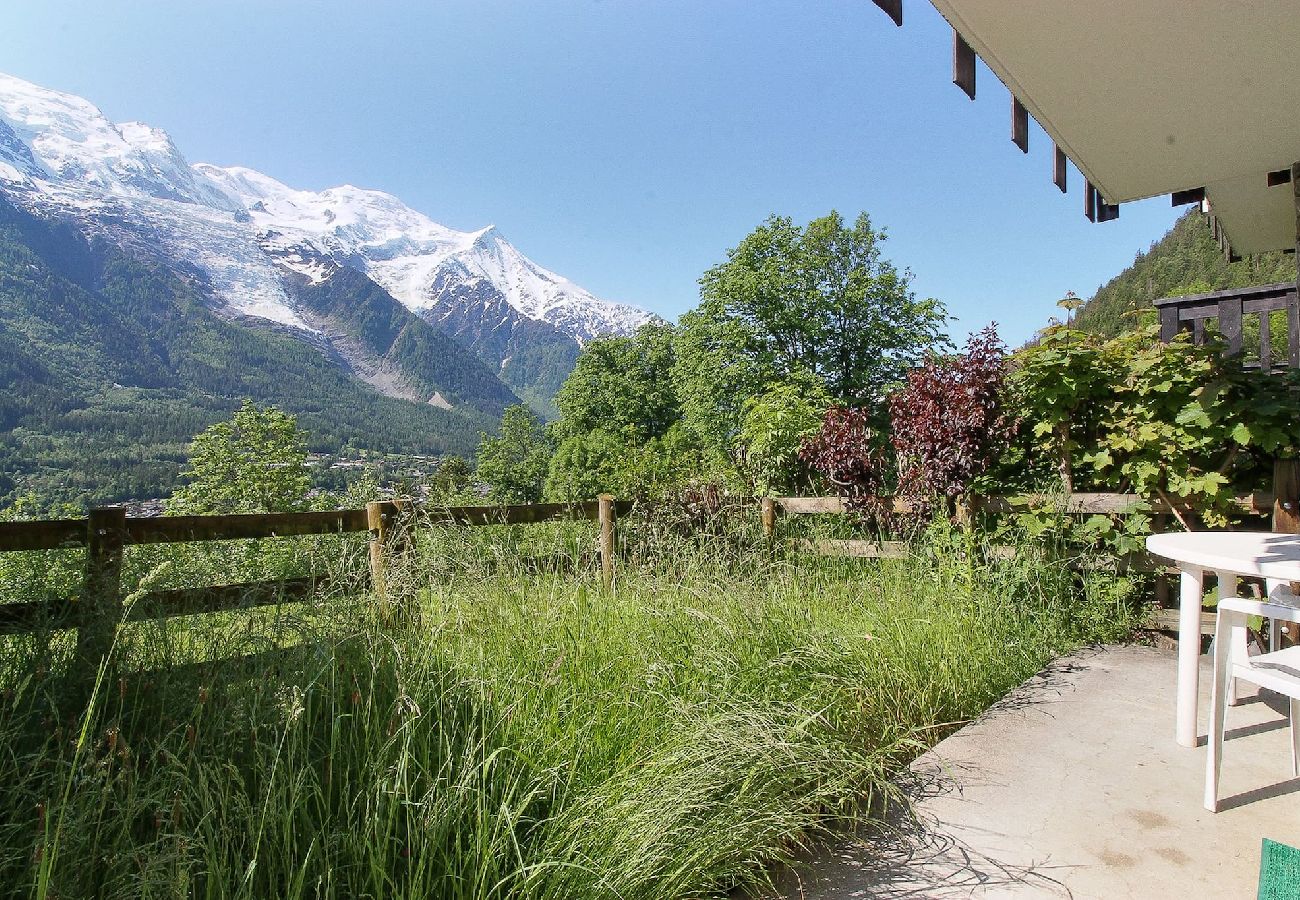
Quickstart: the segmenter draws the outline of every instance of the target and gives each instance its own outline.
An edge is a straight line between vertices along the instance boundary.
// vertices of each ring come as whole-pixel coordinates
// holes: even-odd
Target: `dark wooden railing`
[[[1270,373],[1279,367],[1300,368],[1300,300],[1297,296],[1297,283],[1292,281],[1255,287],[1231,289],[1199,294],[1161,298],[1153,301],[1160,317],[1161,340],[1168,342],[1180,332],[1190,330],[1196,343],[1204,344],[1207,322],[1217,319],[1218,329],[1224,340],[1226,355],[1237,355],[1243,352],[1243,323],[1246,316],[1257,315],[1259,319],[1259,349],[1258,362],[1246,361],[1245,366]],[[1271,336],[1270,313],[1285,311],[1287,316],[1287,355],[1285,360],[1274,360]]]

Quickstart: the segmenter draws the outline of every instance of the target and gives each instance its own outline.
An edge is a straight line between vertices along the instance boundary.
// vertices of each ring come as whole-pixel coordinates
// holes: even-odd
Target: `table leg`
[[[1245,661],[1248,657],[1248,638],[1245,628],[1234,628],[1231,632],[1231,652],[1227,658],[1230,672],[1232,661]],[[1220,600],[1226,597],[1236,597],[1239,592],[1239,577],[1234,573],[1216,570],[1216,578],[1218,583],[1217,596]],[[1227,691],[1227,705],[1235,706],[1239,704],[1238,690],[1239,686],[1238,680],[1229,676]],[[1214,652],[1219,653],[1217,643]]]
[[[1180,599],[1178,653],[1178,675],[1176,721],[1176,739],[1179,746],[1196,747],[1198,733],[1197,712],[1199,685],[1199,661],[1201,641],[1202,570],[1198,567],[1182,566],[1180,578]]]

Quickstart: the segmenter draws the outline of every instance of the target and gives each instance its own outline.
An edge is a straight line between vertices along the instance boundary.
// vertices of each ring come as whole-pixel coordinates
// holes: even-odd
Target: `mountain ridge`
[[[493,226],[465,233],[440,225],[388,193],[345,185],[316,192],[297,190],[252,169],[188,163],[166,131],[140,122],[111,123],[90,101],[0,74],[0,192],[30,212],[74,220],[89,234],[104,235],[202,285],[225,314],[250,323],[260,321],[294,330],[310,343],[322,343],[309,309],[299,309],[298,278],[319,284],[343,268],[363,273],[412,313],[467,344],[506,386],[543,408],[566,372],[524,370],[495,348],[543,333],[549,344],[569,340],[567,351],[542,354],[558,365],[570,364],[583,344],[594,337],[628,333],[653,316],[634,307],[605,301],[524,256]],[[502,343],[463,340],[482,330],[490,310],[495,328],[518,332]]]

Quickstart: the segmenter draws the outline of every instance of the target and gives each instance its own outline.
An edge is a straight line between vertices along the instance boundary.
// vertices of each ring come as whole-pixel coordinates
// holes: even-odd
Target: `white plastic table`
[[[1193,532],[1149,535],[1146,546],[1151,553],[1174,561],[1180,569],[1180,595],[1176,740],[1182,746],[1195,747],[1197,739],[1197,712],[1201,631],[1200,618],[1203,594],[1203,575],[1208,570],[1217,574],[1220,596],[1236,594],[1238,576],[1254,576],[1266,579],[1270,593],[1280,585],[1300,580],[1300,535],[1256,532]]]

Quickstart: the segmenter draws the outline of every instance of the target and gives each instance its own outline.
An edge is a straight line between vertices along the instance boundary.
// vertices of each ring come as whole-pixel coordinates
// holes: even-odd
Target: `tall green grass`
[[[1082,582],[1060,561],[1027,546],[1016,559],[988,562],[962,533],[933,532],[912,559],[874,563],[769,554],[752,532],[707,535],[659,520],[628,524],[628,552],[613,595],[598,585],[590,526],[424,531],[392,579],[396,593],[389,615],[346,582],[310,603],[276,610],[125,626],[113,661],[90,702],[72,706],[59,666],[31,647],[8,656],[0,699],[0,880],[16,897],[264,897],[629,898],[705,897],[759,884],[817,834],[866,814],[901,765],[1059,654],[1083,641],[1114,638],[1130,625],[1122,582],[1095,578]],[[359,548],[333,547],[329,565],[360,571]],[[253,649],[254,659],[220,661]]]

